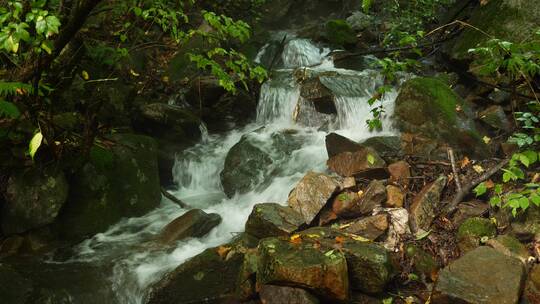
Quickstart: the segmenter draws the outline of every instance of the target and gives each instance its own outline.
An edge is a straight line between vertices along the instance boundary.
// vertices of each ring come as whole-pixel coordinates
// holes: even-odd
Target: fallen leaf
[[[134,76],[137,77],[141,75],[137,73],[132,69],[130,69],[130,73]]]
[[[466,166],[470,164],[470,160],[466,155],[463,159],[462,161],[461,159],[461,169],[465,168]]]
[[[217,250],[218,255],[223,259],[224,259],[232,248],[227,246],[219,246]]]
[[[494,188],[495,184],[491,179],[490,179],[486,181],[485,184],[485,185],[487,189],[491,189]]]
[[[89,80],[89,73],[87,71],[83,70],[81,73],[82,78],[85,80]]]
[[[339,229],[344,229],[349,227],[353,224],[351,223],[347,223],[349,224],[344,224],[340,226],[339,225]]]
[[[489,144],[491,142],[491,138],[487,136],[485,136],[482,138],[485,143],[485,144]]]
[[[365,192],[361,190],[357,192],[358,197],[362,197],[364,193]]]
[[[372,241],[368,239],[358,235],[351,234],[350,236],[351,238],[352,239],[356,241],[363,242],[370,242]]]
[[[345,238],[341,236],[337,236],[335,239],[336,243],[341,244],[343,244],[345,240]]]

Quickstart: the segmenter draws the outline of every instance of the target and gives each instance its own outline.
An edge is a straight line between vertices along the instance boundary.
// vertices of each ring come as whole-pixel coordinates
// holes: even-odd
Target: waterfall
[[[206,249],[228,242],[234,235],[243,231],[245,222],[255,203],[278,202],[286,204],[288,193],[308,170],[325,171],[327,156],[325,145],[325,137],[329,131],[336,132],[358,141],[375,135],[394,134],[387,116],[384,120],[386,130],[376,133],[368,132],[365,121],[372,116],[367,102],[383,79],[376,70],[354,71],[335,68],[328,54],[330,50],[321,48],[306,39],[291,39],[285,46],[281,55],[282,63],[273,73],[272,79],[262,85],[256,119],[253,123],[223,135],[204,134],[200,143],[178,155],[173,172],[177,188],[174,194],[190,205],[222,216],[223,222],[203,238],[180,241],[172,251],[141,247],[140,244],[146,242],[159,233],[160,229],[187,211],[164,199],[161,207],[140,218],[125,219],[108,230],[83,242],[77,247],[75,256],[67,262],[78,262],[112,264],[113,272],[110,280],[117,298],[117,303],[143,303],[150,286],[183,262]],[[253,191],[230,198],[224,195],[220,180],[220,175],[227,153],[244,135],[256,141],[260,149],[268,152],[272,159],[272,164],[264,174],[271,172],[270,179],[253,186]],[[321,75],[320,80],[335,96],[334,101],[337,113],[333,115],[317,113],[311,103],[300,96],[301,89],[294,76],[295,69],[309,67],[310,72]],[[293,151],[284,151],[272,140],[281,133],[286,129],[292,139],[300,143]],[[392,115],[395,92],[389,92],[382,100],[387,115]],[[294,111],[301,111],[303,115],[301,122]]]

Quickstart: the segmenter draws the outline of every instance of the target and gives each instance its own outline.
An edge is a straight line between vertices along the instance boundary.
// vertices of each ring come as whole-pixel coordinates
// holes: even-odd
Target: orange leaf
[[[225,246],[220,246],[217,248],[217,252],[219,256],[223,259],[224,259],[231,250],[233,248]]]
[[[301,236],[297,234],[290,236],[290,242],[294,244],[300,244],[302,241]]]
[[[466,155],[461,162],[461,167],[462,169],[466,167],[466,166],[470,164],[470,160]]]

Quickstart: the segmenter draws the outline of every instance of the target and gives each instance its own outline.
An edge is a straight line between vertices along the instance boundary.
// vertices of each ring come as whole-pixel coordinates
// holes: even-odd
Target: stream
[[[289,192],[308,170],[325,171],[327,158],[325,136],[332,131],[358,141],[377,135],[395,135],[389,127],[396,92],[387,93],[382,101],[387,112],[383,123],[385,130],[378,132],[368,132],[365,121],[372,116],[367,101],[382,82],[380,74],[374,70],[355,71],[335,68],[328,50],[315,45],[308,40],[292,38],[286,44],[281,55],[280,62],[271,79],[262,86],[255,121],[244,127],[219,135],[203,133],[203,137],[198,144],[179,154],[173,170],[176,186],[171,192],[185,202],[208,213],[218,213],[223,219],[221,223],[203,238],[179,241],[173,249],[166,250],[145,245],[160,232],[164,226],[187,211],[164,198],[159,208],[141,217],[125,219],[115,225],[108,230],[80,243],[68,258],[49,257],[47,263],[56,267],[79,267],[83,265],[97,266],[107,279],[102,285],[112,287],[110,291],[92,290],[96,286],[79,282],[81,290],[74,291],[65,286],[73,303],[143,303],[150,286],[186,260],[209,248],[225,243],[243,231],[246,220],[255,204],[265,202],[286,203]],[[227,198],[221,186],[220,176],[228,151],[244,136],[272,157],[272,165],[260,169],[260,178],[252,180],[252,191]],[[312,104],[300,97],[300,87],[294,79],[298,71],[321,75],[321,82],[335,94],[336,116],[318,113]],[[297,143],[294,147],[285,149],[271,139],[284,132],[291,135],[286,138]],[[264,47],[258,57],[262,57],[268,48]]]

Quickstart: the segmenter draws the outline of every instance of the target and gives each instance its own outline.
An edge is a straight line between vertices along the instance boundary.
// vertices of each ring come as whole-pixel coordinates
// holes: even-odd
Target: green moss
[[[333,44],[341,46],[345,46],[355,44],[357,40],[356,35],[354,31],[351,27],[345,20],[339,19],[334,19],[336,20],[331,20],[327,22],[326,27],[326,37],[329,42]]]
[[[417,273],[421,273],[428,277],[439,269],[439,265],[433,256],[427,252],[420,248],[415,245],[409,245],[406,251],[408,257],[412,259],[414,266],[414,268]]]
[[[410,80],[408,83],[412,89],[425,95],[426,95],[433,104],[430,108],[434,115],[441,114],[447,122],[454,123],[456,122],[456,107],[463,104],[461,99],[449,86],[439,79],[420,77]]]
[[[479,238],[487,236],[488,237],[494,237],[497,233],[495,224],[491,220],[484,218],[475,217],[467,219],[459,228],[457,236],[459,238],[463,238],[471,236]]]

